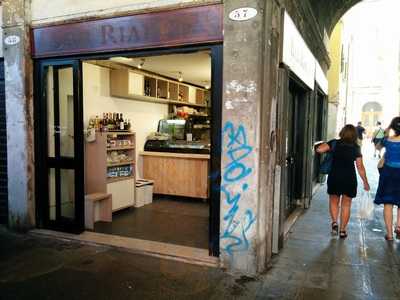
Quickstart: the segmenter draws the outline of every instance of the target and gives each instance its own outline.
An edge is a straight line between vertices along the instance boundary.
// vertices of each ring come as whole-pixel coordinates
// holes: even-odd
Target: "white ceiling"
[[[182,72],[183,81],[205,87],[211,83],[211,59],[209,51],[204,51],[200,52],[183,54],[175,54],[158,56],[144,57],[144,62],[142,70],[147,70],[162,75],[176,79],[179,77],[179,72]],[[141,58],[114,57],[109,60],[130,66],[137,67],[141,62]]]

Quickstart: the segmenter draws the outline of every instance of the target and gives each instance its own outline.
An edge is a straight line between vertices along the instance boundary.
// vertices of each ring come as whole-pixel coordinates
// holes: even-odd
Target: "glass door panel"
[[[79,84],[81,66],[78,61],[46,63],[41,64],[40,69],[41,88],[40,99],[35,105],[35,109],[45,114],[40,117],[41,121],[39,128],[41,143],[46,143],[40,148],[48,150],[40,153],[42,166],[39,168],[46,179],[37,179],[41,182],[40,199],[45,199],[42,209],[42,217],[44,226],[51,229],[73,232],[84,231],[84,220],[83,163],[83,126],[82,105]]]

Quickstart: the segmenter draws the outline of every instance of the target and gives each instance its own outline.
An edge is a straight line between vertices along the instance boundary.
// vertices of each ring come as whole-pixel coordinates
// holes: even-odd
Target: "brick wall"
[[[5,100],[4,68],[4,62],[2,58],[0,61],[0,224],[8,224],[8,208],[7,185],[7,146],[6,123]]]

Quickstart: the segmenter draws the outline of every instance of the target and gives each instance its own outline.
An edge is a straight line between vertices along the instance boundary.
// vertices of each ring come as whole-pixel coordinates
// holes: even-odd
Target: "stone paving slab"
[[[326,187],[322,187],[314,197],[311,208],[302,215],[292,229],[284,248],[280,255],[274,257],[269,270],[256,278],[232,276],[219,269],[198,266],[125,252],[104,246],[91,246],[72,242],[47,239],[10,233],[1,228],[0,233],[0,300],[19,299],[207,299],[328,299],[396,300],[400,299],[400,241],[389,243],[384,240],[384,227],[381,207],[375,207],[371,214],[362,219],[359,212],[361,197],[354,200],[348,240],[343,241],[329,235],[330,225]],[[375,189],[377,183],[376,160],[367,160],[368,172]]]

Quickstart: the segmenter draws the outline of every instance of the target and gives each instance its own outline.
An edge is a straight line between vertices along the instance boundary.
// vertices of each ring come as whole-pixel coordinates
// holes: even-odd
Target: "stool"
[[[85,195],[85,228],[94,230],[94,223],[98,221],[112,222],[112,195],[105,193],[95,193],[91,194]]]

